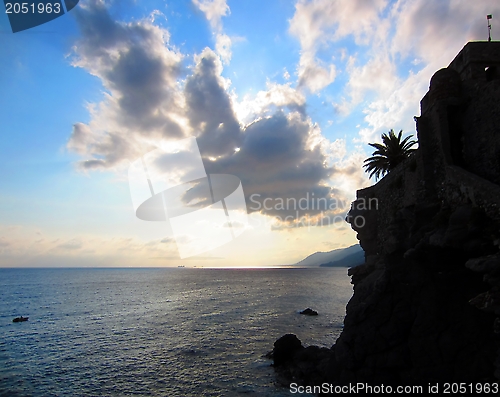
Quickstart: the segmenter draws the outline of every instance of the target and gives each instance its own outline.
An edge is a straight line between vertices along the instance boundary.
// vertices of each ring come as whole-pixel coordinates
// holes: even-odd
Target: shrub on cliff
[[[364,162],[365,171],[370,173],[369,177],[375,176],[376,179],[382,177],[393,169],[404,160],[410,156],[416,149],[412,149],[412,146],[418,143],[414,140],[410,140],[414,135],[410,135],[402,140],[402,129],[397,136],[392,129],[387,133],[383,133],[381,136],[383,143],[368,143],[377,150],[372,153],[372,157],[367,158]]]

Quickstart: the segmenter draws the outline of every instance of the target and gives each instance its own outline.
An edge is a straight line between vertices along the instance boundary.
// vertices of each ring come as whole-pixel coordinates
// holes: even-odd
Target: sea
[[[55,396],[291,396],[289,388],[277,384],[271,360],[265,357],[279,337],[287,333],[295,333],[304,345],[332,346],[342,330],[346,305],[353,292],[346,268],[259,269],[151,268],[48,268],[44,269],[0,269],[0,397]],[[299,315],[300,311],[309,307],[319,312],[318,316]],[[11,321],[18,316],[29,316],[29,321],[17,323]]]

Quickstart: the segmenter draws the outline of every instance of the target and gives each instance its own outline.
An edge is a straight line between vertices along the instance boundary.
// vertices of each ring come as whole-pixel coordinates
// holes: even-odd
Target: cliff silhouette
[[[364,382],[407,385],[431,382],[491,382],[500,380],[500,42],[468,42],[447,68],[437,71],[431,79],[429,91],[421,101],[421,116],[415,118],[419,147],[415,153],[373,186],[358,191],[347,218],[365,252],[365,264],[349,270],[354,286],[354,294],[348,304],[342,333],[333,348],[302,347],[295,336],[287,335],[276,342],[274,350],[275,368],[279,378],[285,383],[292,381],[308,385],[319,385],[323,382],[337,384]]]

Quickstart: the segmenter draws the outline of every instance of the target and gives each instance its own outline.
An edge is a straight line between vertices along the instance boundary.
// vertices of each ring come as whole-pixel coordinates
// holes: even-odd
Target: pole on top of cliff
[[[490,14],[487,15],[488,29],[488,42],[491,42],[491,25],[490,20],[492,19],[492,15]]]

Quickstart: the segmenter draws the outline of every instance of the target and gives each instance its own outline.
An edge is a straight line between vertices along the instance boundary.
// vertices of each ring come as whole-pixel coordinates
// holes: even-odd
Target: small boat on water
[[[21,322],[28,321],[29,317],[25,317],[22,316],[18,317],[17,317],[13,319],[13,322]]]

